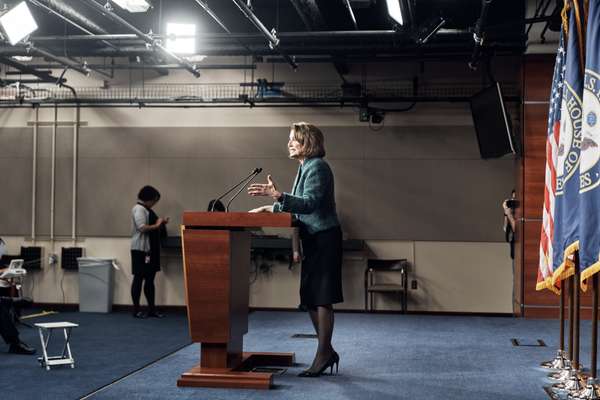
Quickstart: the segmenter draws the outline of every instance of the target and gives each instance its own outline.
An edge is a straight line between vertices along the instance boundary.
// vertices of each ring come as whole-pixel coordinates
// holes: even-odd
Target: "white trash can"
[[[113,259],[85,257],[77,258],[79,270],[79,312],[90,312],[109,313],[112,309],[113,283]]]

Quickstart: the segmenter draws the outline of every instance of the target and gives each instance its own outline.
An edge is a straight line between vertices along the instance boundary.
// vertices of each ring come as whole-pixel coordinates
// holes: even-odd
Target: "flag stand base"
[[[556,356],[553,360],[544,362],[543,361],[540,365],[542,368],[558,370],[561,370],[565,368],[565,356],[564,351],[559,349]]]
[[[565,382],[569,379],[570,375],[571,368],[571,364],[570,360],[566,359],[564,361],[564,367],[558,371],[557,372],[553,372],[548,374],[548,378],[559,381],[560,382]]]
[[[574,369],[569,369],[569,377],[567,381],[557,383],[552,385],[552,388],[559,391],[563,391],[568,392],[568,395],[572,397],[572,396],[577,394],[585,388],[581,384],[580,379],[578,375],[578,371]]]
[[[598,394],[599,389],[595,379],[591,377],[588,377],[586,387],[581,390],[577,393],[569,396],[569,399],[578,400],[600,400],[600,396]]]

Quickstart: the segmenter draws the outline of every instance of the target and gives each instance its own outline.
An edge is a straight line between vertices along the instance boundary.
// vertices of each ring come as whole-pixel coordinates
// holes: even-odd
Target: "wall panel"
[[[338,127],[323,127],[329,160],[336,176],[336,194],[343,226],[349,237],[371,239],[502,241],[498,205],[514,186],[514,161],[510,158],[484,161],[479,159],[475,135],[471,126],[441,128],[437,127],[390,127],[381,132],[374,132],[365,127]],[[155,185],[163,195],[157,209],[161,214],[172,216],[174,225],[179,223],[181,212],[190,209],[203,210],[210,199],[216,197],[257,167],[264,169],[257,181],[264,181],[270,173],[281,190],[290,191],[298,163],[287,158],[286,146],[289,126],[278,127],[218,128],[82,128],[80,158],[81,168],[79,189],[80,193],[78,233],[82,235],[119,236],[129,234],[129,218],[125,218],[125,210],[130,210],[139,187],[144,184]],[[269,199],[251,198],[242,193],[231,209],[246,210],[271,201]],[[115,195],[108,201],[96,201],[88,194],[96,188]],[[113,216],[118,222],[100,226],[88,215]]]

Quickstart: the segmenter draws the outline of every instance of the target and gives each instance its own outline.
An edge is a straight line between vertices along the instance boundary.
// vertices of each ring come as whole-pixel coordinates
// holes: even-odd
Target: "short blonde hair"
[[[307,158],[320,157],[324,157],[326,153],[324,145],[324,136],[320,129],[312,124],[303,122],[292,123],[291,130],[292,130],[294,139],[302,145],[303,150],[302,155]]]

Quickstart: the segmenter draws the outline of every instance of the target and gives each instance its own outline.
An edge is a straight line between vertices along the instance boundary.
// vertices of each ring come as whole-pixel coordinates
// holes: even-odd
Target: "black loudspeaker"
[[[32,246],[30,247],[21,247],[20,258],[24,259],[24,268],[27,270],[41,270],[42,248],[37,246]]]
[[[77,258],[82,257],[83,255],[83,249],[79,247],[71,247],[65,248],[64,246],[61,250],[61,265],[62,269],[69,270],[78,270],[78,265]]]
[[[484,159],[500,157],[507,154],[519,154],[519,146],[512,132],[512,124],[504,103],[501,90],[499,83],[495,84],[474,95],[470,100],[471,109],[481,157]]]

